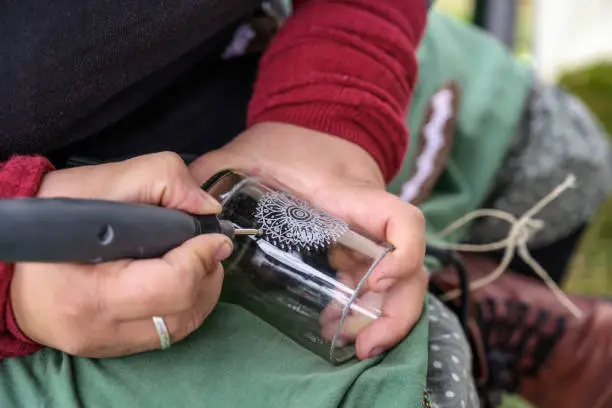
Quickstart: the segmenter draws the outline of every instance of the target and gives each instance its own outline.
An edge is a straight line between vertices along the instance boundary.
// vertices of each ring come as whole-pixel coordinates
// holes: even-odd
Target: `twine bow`
[[[583,313],[557,285],[542,266],[532,257],[527,246],[529,239],[536,233],[545,227],[544,221],[532,218],[547,205],[556,199],[568,189],[577,187],[575,175],[571,174],[564,181],[519,218],[505,211],[493,209],[480,209],[467,214],[451,224],[437,235],[442,238],[475,219],[483,217],[494,217],[508,222],[511,226],[508,236],[502,240],[486,244],[463,244],[443,243],[435,245],[447,249],[468,252],[486,252],[505,248],[504,255],[498,267],[486,276],[471,282],[469,286],[470,290],[475,290],[493,282],[503,274],[518,251],[518,255],[524,260],[552,291],[559,301],[577,318],[581,318]],[[445,301],[455,299],[461,295],[461,289],[457,289],[445,293],[441,298]]]

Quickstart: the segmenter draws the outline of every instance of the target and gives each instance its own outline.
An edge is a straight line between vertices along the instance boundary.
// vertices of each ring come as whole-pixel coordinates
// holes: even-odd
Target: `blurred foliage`
[[[571,292],[610,297],[612,293],[612,255],[609,250],[612,246],[612,197],[600,209],[593,220],[583,239],[578,253],[573,259],[570,276],[565,288]],[[612,134],[612,62],[602,62],[573,71],[565,73],[560,79],[560,84],[570,92],[581,98],[597,117],[607,131],[608,135]]]
[[[581,69],[566,73],[560,77],[559,83],[564,87],[582,99],[590,108],[603,124],[609,134],[612,134],[612,62],[604,61]]]

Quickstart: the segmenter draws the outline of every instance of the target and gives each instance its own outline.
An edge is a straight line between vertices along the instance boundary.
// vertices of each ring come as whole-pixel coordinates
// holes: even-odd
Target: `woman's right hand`
[[[223,277],[223,270],[220,262],[229,256],[232,249],[230,240],[222,234],[209,234],[193,238],[159,259],[141,260],[124,260],[93,265],[34,263],[19,263],[15,265],[11,289],[11,301],[15,318],[22,332],[36,342],[71,354],[86,357],[113,357],[156,349],[160,347],[160,340],[152,320],[153,315],[164,317],[173,342],[179,341],[199,327],[213,309],[219,298]],[[38,196],[102,199],[153,204],[199,214],[219,213],[220,204],[202,191],[178,156],[168,152],[142,156],[122,162],[62,170],[49,173],[43,180]]]

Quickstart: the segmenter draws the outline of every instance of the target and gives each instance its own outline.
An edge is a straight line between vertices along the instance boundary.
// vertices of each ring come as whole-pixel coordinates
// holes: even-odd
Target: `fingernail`
[[[381,278],[377,283],[377,287],[378,291],[387,291],[396,284],[397,280],[398,279],[392,278]]]
[[[369,358],[374,358],[379,356],[384,352],[384,348],[382,347],[375,347],[371,352],[369,356]]]
[[[219,247],[216,252],[215,257],[218,262],[220,262],[226,260],[232,253],[233,249],[232,245],[228,240],[224,240],[224,241]]]

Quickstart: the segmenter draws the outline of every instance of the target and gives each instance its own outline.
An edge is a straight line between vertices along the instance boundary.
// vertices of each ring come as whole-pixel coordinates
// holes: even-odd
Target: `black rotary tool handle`
[[[233,237],[233,227],[225,221],[220,222],[215,215],[196,216],[180,211],[149,205],[125,203],[112,201],[59,198],[40,199],[36,198],[0,199],[0,262],[64,262],[91,263],[122,259],[154,258],[162,255],[193,237],[206,233],[222,233]]]

